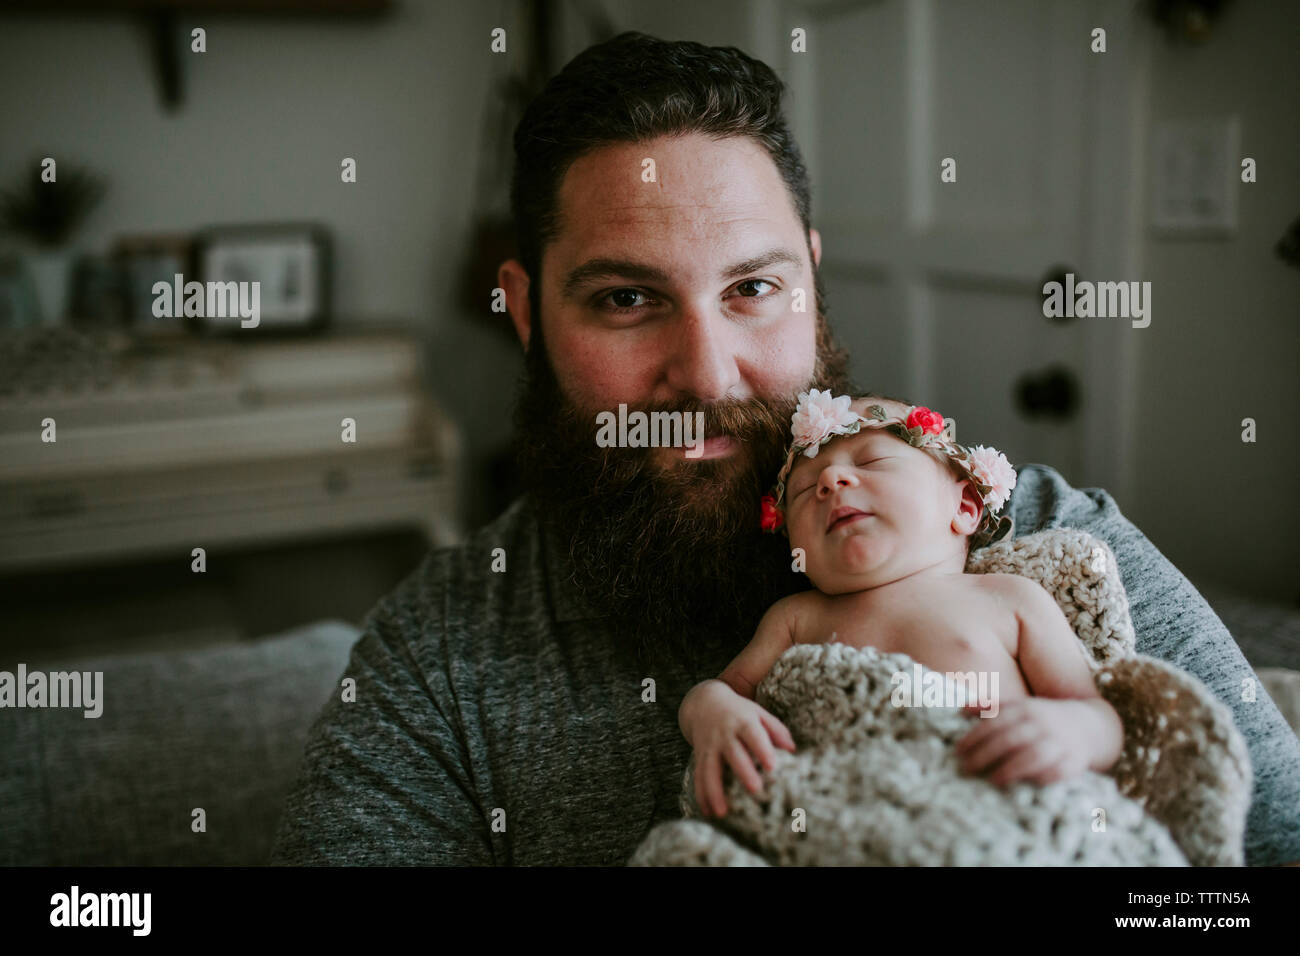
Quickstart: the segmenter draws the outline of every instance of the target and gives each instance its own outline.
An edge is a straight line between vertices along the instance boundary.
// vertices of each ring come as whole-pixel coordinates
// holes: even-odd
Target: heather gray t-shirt
[[[433,552],[369,614],[344,676],[356,678],[356,701],[344,702],[336,691],[311,730],[300,777],[281,818],[273,860],[280,864],[623,865],[653,824],[680,817],[678,796],[690,750],[677,725],[677,705],[695,683],[718,674],[748,639],[692,666],[680,661],[645,666],[567,585],[563,551],[539,524],[528,500],[523,498],[460,546]],[[1018,536],[1056,526],[1079,527],[1106,541],[1114,552],[1127,590],[1140,653],[1167,660],[1198,677],[1230,708],[1249,748],[1256,778],[1246,837],[1247,862],[1255,866],[1300,860],[1300,743],[1261,686],[1255,703],[1240,700],[1241,681],[1253,673],[1225,627],[1191,585],[1120,512],[1106,491],[1073,489],[1051,468],[1033,465],[1021,469],[1010,507]],[[506,571],[491,571],[496,548],[504,549]],[[655,702],[642,700],[646,677],[655,680]]]

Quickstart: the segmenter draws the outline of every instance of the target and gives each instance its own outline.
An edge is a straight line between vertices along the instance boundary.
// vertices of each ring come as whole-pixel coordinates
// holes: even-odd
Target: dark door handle
[[[1042,295],[1042,290],[1049,282],[1057,282],[1063,291],[1067,283],[1067,274],[1075,274],[1076,286],[1079,279],[1077,271],[1072,266],[1062,265],[1053,265],[1043,274],[1037,291]],[[1063,309],[1060,316],[1045,316],[1050,323],[1063,324],[1071,321],[1076,317],[1071,314],[1074,309]]]
[[[1063,366],[1055,365],[1036,373],[1028,373],[1019,379],[1014,388],[1016,405],[1023,415],[1032,419],[1039,418],[1067,420],[1075,415],[1079,402],[1079,388],[1077,379],[1073,372]]]

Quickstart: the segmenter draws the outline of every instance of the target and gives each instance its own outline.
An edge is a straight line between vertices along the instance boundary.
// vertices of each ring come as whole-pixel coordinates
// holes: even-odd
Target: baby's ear
[[[978,495],[971,481],[963,479],[959,481],[961,488],[961,498],[951,524],[952,530],[963,536],[967,536],[973,533],[979,525],[982,513],[982,505]]]

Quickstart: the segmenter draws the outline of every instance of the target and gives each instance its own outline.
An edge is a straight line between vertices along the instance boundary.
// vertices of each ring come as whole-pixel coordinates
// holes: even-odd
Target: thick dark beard
[[[660,468],[650,460],[655,448],[602,448],[597,445],[595,413],[578,410],[558,387],[536,322],[515,411],[515,446],[518,470],[543,522],[545,535],[555,536],[569,556],[574,586],[593,610],[611,619],[615,632],[648,668],[658,660],[675,659],[694,667],[736,651],[751,639],[762,614],[778,599],[808,586],[805,578],[792,570],[788,540],[759,530],[760,497],[769,490],[782,463],[797,395],[700,404],[689,400],[635,407],[643,412],[703,412],[707,435],[730,434],[742,447],[727,458],[676,461],[671,468]],[[808,387],[831,387],[837,394],[849,390],[843,353],[836,349],[823,320],[819,322],[817,367]]]

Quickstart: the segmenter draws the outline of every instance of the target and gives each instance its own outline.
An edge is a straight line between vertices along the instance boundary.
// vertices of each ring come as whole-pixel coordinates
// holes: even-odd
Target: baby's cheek
[[[792,552],[796,549],[801,548],[804,537],[797,525],[793,521],[788,524],[789,536],[789,541]]]
[[[807,549],[805,543],[808,539],[807,531],[804,525],[805,517],[798,513],[792,513],[789,522],[789,538],[792,551],[796,549],[803,548],[806,554]]]
[[[799,548],[806,574],[813,575],[824,569],[826,562],[825,544],[819,536],[814,534],[809,527],[801,529],[802,533],[792,538],[791,549]]]

